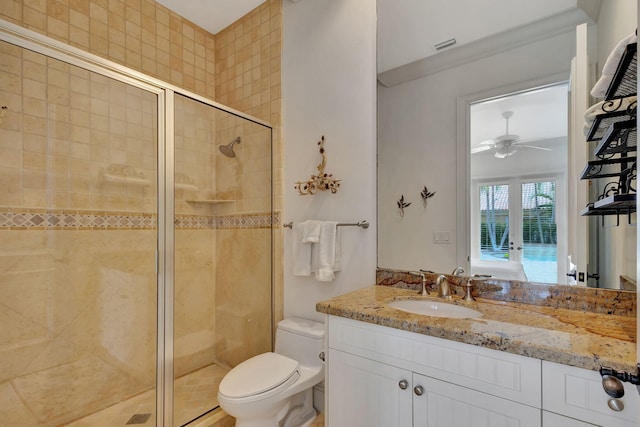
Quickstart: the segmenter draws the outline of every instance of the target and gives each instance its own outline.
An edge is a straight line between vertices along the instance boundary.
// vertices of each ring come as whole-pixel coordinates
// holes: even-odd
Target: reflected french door
[[[495,263],[505,263],[505,270],[513,274],[508,278],[548,283],[565,283],[564,268],[566,231],[564,218],[566,209],[562,176],[546,176],[533,179],[511,178],[500,180],[477,182],[473,184],[474,196],[472,203],[472,265],[500,265]]]

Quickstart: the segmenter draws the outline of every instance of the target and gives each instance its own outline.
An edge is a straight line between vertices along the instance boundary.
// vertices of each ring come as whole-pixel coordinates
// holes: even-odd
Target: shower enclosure
[[[85,54],[3,22],[0,26],[0,305],[0,411],[3,423],[13,426],[90,426],[135,425],[182,426],[217,408],[217,384],[231,367],[272,347],[272,170],[271,129],[267,124],[153,79]]]

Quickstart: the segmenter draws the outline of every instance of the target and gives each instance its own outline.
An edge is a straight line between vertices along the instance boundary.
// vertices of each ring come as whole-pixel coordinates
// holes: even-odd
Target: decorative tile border
[[[26,209],[0,208],[0,229],[9,230],[148,230],[157,228],[157,215],[149,213],[131,213],[99,211],[75,211],[55,209]],[[177,229],[232,229],[267,228],[280,225],[280,213],[275,211],[273,215],[267,213],[245,214],[218,217],[191,215],[176,215],[175,224]]]

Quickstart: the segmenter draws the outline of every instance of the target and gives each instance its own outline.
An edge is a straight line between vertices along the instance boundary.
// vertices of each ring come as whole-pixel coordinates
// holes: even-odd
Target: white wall
[[[570,62],[574,54],[575,32],[571,31],[493,56],[389,88],[378,86],[378,129],[379,185],[378,196],[379,236],[378,266],[411,269],[425,268],[438,272],[450,272],[456,264],[456,184],[456,103],[458,98],[563,72],[568,79]],[[406,211],[404,218],[399,217],[396,202],[402,193],[412,204]],[[424,185],[437,193],[424,209],[419,193]],[[434,231],[449,232],[451,244],[433,244]]]
[[[292,275],[291,230],[285,230],[284,251],[284,315],[322,320],[324,316],[314,310],[316,302],[375,283],[376,249],[376,23],[375,2],[368,0],[302,0],[296,3],[283,0],[283,77],[284,167],[284,222],[312,219],[352,222],[365,219],[372,223],[367,231],[356,227],[342,227],[343,268],[332,283],[318,282],[312,277],[298,277]],[[327,159],[326,172],[343,181],[337,194],[321,192],[313,196],[299,196],[293,186],[296,181],[310,179],[321,159],[316,143],[324,134]]]

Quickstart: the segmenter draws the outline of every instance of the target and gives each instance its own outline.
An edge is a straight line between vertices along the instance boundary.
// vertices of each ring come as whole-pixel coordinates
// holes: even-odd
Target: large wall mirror
[[[494,277],[557,284],[572,284],[570,257],[581,259],[576,280],[578,285],[632,289],[636,280],[636,238],[635,215],[621,217],[619,226],[616,217],[580,217],[570,206],[581,170],[575,171],[576,141],[586,154],[594,148],[580,135],[576,138],[571,135],[583,113],[570,115],[572,64],[578,48],[587,50],[589,74],[594,83],[611,49],[636,28],[636,2],[632,0],[583,1],[559,0],[537,2],[498,0],[481,6],[472,1],[453,7],[447,1],[405,2],[378,0],[378,267],[411,270],[423,269],[447,273],[462,264],[471,273],[490,274]],[[577,46],[576,26],[587,23],[585,46]],[[596,193],[598,184],[593,181],[584,187]],[[400,199],[408,205],[400,212]],[[578,245],[583,252],[582,258],[576,255]],[[425,188],[432,197],[421,197]],[[577,232],[583,240],[572,238]]]

